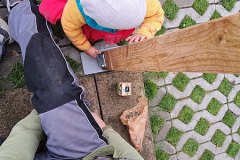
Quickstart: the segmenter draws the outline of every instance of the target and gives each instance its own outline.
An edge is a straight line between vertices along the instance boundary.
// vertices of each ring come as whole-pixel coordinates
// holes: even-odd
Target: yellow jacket
[[[77,6],[76,0],[68,0],[68,1],[65,6],[62,17],[61,21],[63,29],[65,33],[75,46],[81,50],[85,50],[89,48],[91,45],[89,41],[87,39],[85,35],[82,30],[82,26],[86,24],[84,17],[82,15],[79,10]],[[160,0],[146,0],[147,4],[147,11],[144,22],[142,24],[136,31],[135,33],[143,34],[149,38],[152,38],[158,30],[160,30],[164,20],[164,12],[159,1]]]

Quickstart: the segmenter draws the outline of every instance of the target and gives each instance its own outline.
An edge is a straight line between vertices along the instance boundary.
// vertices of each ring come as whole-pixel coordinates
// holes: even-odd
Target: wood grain
[[[107,68],[109,70],[132,71],[156,71],[179,72],[198,72],[221,73],[240,73],[240,13],[231,16],[222,18],[188,28],[165,34],[143,42],[107,51],[105,53]]]

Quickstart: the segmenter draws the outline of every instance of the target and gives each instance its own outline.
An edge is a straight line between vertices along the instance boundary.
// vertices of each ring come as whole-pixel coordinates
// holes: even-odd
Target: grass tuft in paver
[[[190,107],[186,106],[184,106],[179,115],[178,118],[180,120],[184,123],[187,124],[191,121],[194,114],[194,112]]]
[[[228,80],[225,78],[224,79],[221,83],[218,89],[223,95],[228,96],[228,95],[232,89],[233,88],[233,84]]]
[[[194,156],[197,151],[199,146],[198,142],[193,139],[189,139],[185,144],[183,147],[182,151],[183,149],[183,153],[184,152],[190,156],[192,156],[190,157]]]
[[[13,68],[9,75],[8,75],[7,79],[13,83],[14,85],[13,89],[20,88],[24,87],[26,83],[25,84],[24,73],[24,69],[23,64],[19,63],[15,63],[17,64],[14,64]]]
[[[196,24],[196,20],[195,22],[190,16],[185,16],[183,20],[181,22],[179,26],[180,29],[186,28],[192,26]]]
[[[238,128],[237,132],[240,136],[240,128]]]
[[[226,152],[229,156],[235,158],[240,148],[240,144],[239,144],[234,141],[232,141],[229,146]]]
[[[174,84],[172,85],[178,89],[178,90],[183,91],[184,91],[190,80],[184,73],[179,72],[174,79],[172,83]]]
[[[210,125],[208,121],[206,119],[202,118],[201,118],[200,119],[196,125],[194,129],[196,132],[202,135],[205,135],[207,132]]]
[[[219,111],[222,106],[222,105],[219,101],[214,98],[210,101],[210,102],[207,107],[207,111],[213,115],[216,116],[217,115]]]
[[[175,106],[176,102],[176,100],[173,96],[169,94],[165,94],[160,103],[159,102],[159,107],[164,111],[171,112]]]
[[[210,19],[210,20],[217,19],[221,17],[222,17],[219,12],[215,10]]]
[[[150,121],[152,132],[152,133],[156,135],[156,133],[157,135],[160,129],[163,125],[164,123],[164,119],[156,115],[154,115],[150,117]]]
[[[227,125],[227,126],[231,128],[235,122],[236,120],[236,115],[232,112],[228,110],[223,118],[223,123]]]
[[[200,159],[201,160],[213,160],[215,155],[210,151],[209,150],[205,150]]]
[[[158,36],[164,34],[167,30],[165,26],[162,26],[160,30],[157,32],[156,32],[155,36]]]
[[[233,8],[237,0],[221,0],[221,3],[224,8],[230,12]]]
[[[144,83],[145,91],[145,95],[146,93],[147,98],[151,100],[152,99],[157,95],[158,87],[154,82],[150,80],[146,80]]]
[[[149,79],[153,79],[166,78],[168,74],[168,72],[145,72],[144,71],[143,76],[145,80]]]
[[[202,77],[204,79],[209,83],[211,84],[216,80],[217,74],[204,73]]]
[[[206,11],[209,5],[207,0],[195,0],[193,4],[193,8],[198,14],[203,15]]]
[[[79,69],[80,65],[75,61],[67,56],[66,55],[66,59],[69,64],[74,72],[75,72]]]
[[[234,101],[234,105],[235,103],[239,108],[240,106],[240,92],[238,92],[234,99],[233,103]]]
[[[168,155],[169,154],[159,148],[158,146],[155,153],[156,153],[156,156],[157,160],[169,160],[170,156]]]
[[[177,129],[173,127],[169,130],[169,131],[166,137],[166,140],[171,144],[174,146],[176,146],[178,142],[183,134],[183,132],[182,132]]]
[[[206,94],[204,89],[203,89],[199,86],[197,85],[193,90],[190,96],[193,101],[199,104],[201,103],[205,95]]]
[[[211,140],[211,142],[217,146],[217,147],[221,147],[223,144],[226,138],[225,134],[221,131],[220,130],[216,130],[216,131]]]
[[[173,0],[166,0],[163,6],[163,8],[165,15],[168,19],[172,21],[173,20],[174,20],[179,10],[179,7],[175,4]]]

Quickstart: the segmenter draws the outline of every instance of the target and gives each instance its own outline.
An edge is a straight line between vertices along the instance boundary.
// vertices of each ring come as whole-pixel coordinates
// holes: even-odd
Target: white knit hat
[[[119,30],[135,28],[141,25],[142,21],[143,22],[146,15],[147,6],[146,5],[146,0],[80,0],[80,2],[85,13],[87,15],[97,22],[96,23],[104,27],[110,28],[113,29],[119,29]]]

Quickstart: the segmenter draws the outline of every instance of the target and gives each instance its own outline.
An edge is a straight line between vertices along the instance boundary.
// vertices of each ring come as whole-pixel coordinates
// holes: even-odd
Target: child
[[[99,51],[92,46],[91,46],[90,42],[102,39],[110,43],[117,43],[124,39],[130,43],[144,41],[142,40],[154,37],[155,33],[161,28],[164,18],[164,12],[158,0],[90,0],[68,0],[63,12],[61,21],[63,29],[65,33],[75,46],[89,55],[95,58]]]

